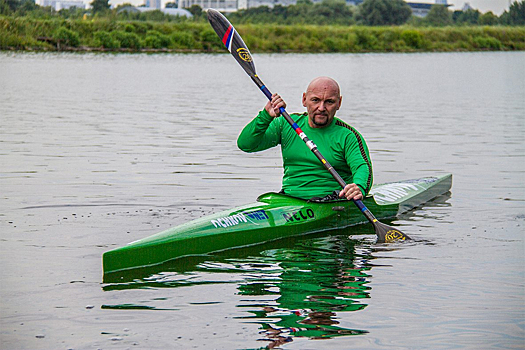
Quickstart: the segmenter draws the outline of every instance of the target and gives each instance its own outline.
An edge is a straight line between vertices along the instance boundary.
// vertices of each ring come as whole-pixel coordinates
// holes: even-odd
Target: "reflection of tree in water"
[[[291,248],[268,250],[264,252],[266,265],[264,272],[252,280],[239,286],[239,294],[252,297],[261,302],[255,304],[259,309],[248,311],[254,315],[248,318],[262,325],[263,340],[271,342],[267,348],[274,348],[293,340],[293,337],[305,337],[319,339],[362,334],[368,331],[345,328],[341,326],[338,320],[338,313],[356,311],[367,307],[361,299],[369,298],[369,275],[365,272],[371,268],[368,263],[369,253],[356,248],[353,241],[336,236],[331,236],[320,239],[308,240]],[[279,297],[266,299],[260,297],[265,295]],[[253,308],[254,302],[241,307]]]

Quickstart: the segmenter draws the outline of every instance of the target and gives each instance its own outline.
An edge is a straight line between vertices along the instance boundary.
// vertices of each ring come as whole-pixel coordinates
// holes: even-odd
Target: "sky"
[[[499,16],[506,10],[508,10],[509,6],[509,0],[451,0],[447,0],[449,4],[453,5],[448,9],[455,10],[461,10],[464,6],[466,2],[470,4],[471,7],[478,10],[483,13],[490,11]],[[145,0],[110,0],[109,3],[114,6],[124,3],[130,3],[134,5],[140,5],[145,3]],[[407,0],[410,2],[431,3],[434,3],[434,0]],[[174,0],[162,0],[162,7],[166,2],[171,2]],[[518,0],[510,0],[513,2]],[[89,3],[93,0],[88,0]]]
[[[470,4],[471,7],[478,10],[483,13],[490,11],[497,15],[501,15],[505,10],[508,10],[509,6],[509,0],[448,0],[448,3],[453,5],[448,9],[455,10],[461,10],[466,2]],[[422,2],[433,3],[433,1],[431,0],[424,1],[420,0],[410,0],[413,2]]]

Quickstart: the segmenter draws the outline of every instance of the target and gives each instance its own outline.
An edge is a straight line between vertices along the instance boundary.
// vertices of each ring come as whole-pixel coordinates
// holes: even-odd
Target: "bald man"
[[[308,137],[316,144],[320,152],[335,169],[348,185],[337,192],[339,197],[349,199],[362,199],[369,191],[372,185],[373,178],[372,165],[365,140],[358,131],[335,116],[341,106],[342,100],[338,83],[333,79],[326,77],[318,77],[309,84],[302,97],[302,103],[308,112],[290,115]],[[280,107],[287,107],[280,95],[274,94],[263,110],[243,129],[237,141],[238,147],[245,152],[256,152],[280,145],[283,158],[284,173],[281,192],[292,196],[305,199],[318,198],[329,198],[340,186],[314,154],[305,146],[303,141],[280,115]]]

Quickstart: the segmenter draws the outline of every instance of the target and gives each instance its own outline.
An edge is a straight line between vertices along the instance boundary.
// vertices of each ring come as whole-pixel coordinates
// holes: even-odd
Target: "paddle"
[[[241,37],[227,19],[219,12],[213,9],[207,9],[207,16],[212,27],[228,50],[267,98],[271,100],[272,94],[257,75],[251,54]],[[383,223],[379,222],[361,200],[352,200],[374,227],[378,243],[391,242],[397,240],[405,240],[410,238],[400,231]],[[321,154],[314,143],[310,140],[307,137],[282,106],[280,109],[282,115],[299,136],[316,156],[339,184],[343,188],[347,185],[337,172]]]

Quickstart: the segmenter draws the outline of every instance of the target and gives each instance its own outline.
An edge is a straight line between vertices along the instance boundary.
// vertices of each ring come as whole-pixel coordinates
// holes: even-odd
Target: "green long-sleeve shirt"
[[[238,147],[245,152],[258,152],[281,144],[284,171],[282,187],[285,193],[297,197],[307,199],[314,197],[322,197],[340,189],[340,186],[317,158],[304,143],[283,117],[274,118],[270,116],[266,110],[262,110],[242,131],[237,140]],[[359,186],[364,195],[368,193],[372,185],[373,178],[372,165],[365,140],[357,130],[337,118],[329,126],[321,128],[311,128],[308,123],[308,114],[293,114],[292,117],[297,124],[316,145],[321,153],[347,183],[354,183]]]

